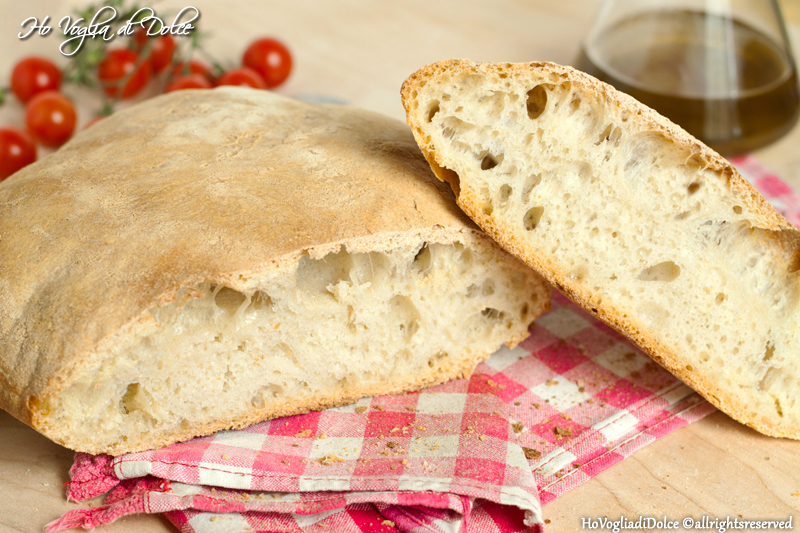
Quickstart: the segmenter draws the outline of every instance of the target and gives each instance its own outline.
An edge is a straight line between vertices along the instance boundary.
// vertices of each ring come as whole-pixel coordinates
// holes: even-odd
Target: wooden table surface
[[[514,61],[548,60],[569,64],[574,59],[600,0],[454,0],[364,1],[349,0],[237,1],[231,2],[162,0],[152,5],[160,12],[194,5],[202,12],[201,28],[212,33],[207,45],[222,62],[237,63],[247,42],[261,35],[276,35],[291,47],[295,60],[295,71],[280,93],[332,97],[403,120],[404,116],[399,97],[399,86],[410,73],[430,62],[450,58],[469,58],[481,61]],[[793,524],[800,524],[800,442],[766,438],[718,413],[653,443],[593,479],[543,507],[548,532],[580,531],[582,518],[655,516],[676,520],[689,516],[793,519]],[[63,483],[67,481],[72,452],[52,443],[0,410],[0,532],[41,532],[45,523],[79,505],[65,502]],[[53,26],[75,6],[87,2],[47,0],[0,0],[0,85],[4,85],[15,59],[36,53],[60,60],[58,27],[50,36],[18,41],[19,24],[28,17],[49,15]],[[758,159],[800,191],[800,127],[796,127],[787,137],[755,154]],[[127,517],[100,530],[108,532],[148,532],[175,531],[162,516]],[[782,0],[796,56],[800,58],[800,1]],[[86,92],[70,92],[79,103],[80,123],[87,122],[98,105]],[[0,110],[0,124],[22,124],[23,111],[13,99]]]

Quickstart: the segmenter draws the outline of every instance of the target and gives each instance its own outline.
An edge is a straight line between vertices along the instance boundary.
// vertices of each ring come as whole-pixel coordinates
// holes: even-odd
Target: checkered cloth
[[[661,436],[713,412],[712,406],[641,353],[621,335],[556,292],[550,311],[535,322],[530,337],[514,349],[503,348],[478,367],[471,377],[413,393],[362,399],[353,405],[264,422],[238,431],[228,431],[155,450],[115,457],[76,454],[67,497],[75,502],[107,493],[104,506],[71,511],[48,526],[48,531],[100,525],[130,513],[163,513],[184,533],[295,531],[394,531],[440,533],[455,531],[511,533],[543,530],[542,505],[584,482]],[[734,160],[743,172],[790,221],[800,222],[800,205],[791,189],[749,157]]]

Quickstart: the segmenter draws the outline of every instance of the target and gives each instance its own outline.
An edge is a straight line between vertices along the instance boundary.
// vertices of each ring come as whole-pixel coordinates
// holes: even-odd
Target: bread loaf
[[[151,448],[274,417],[345,404],[364,396],[413,390],[465,375],[503,343],[512,345],[527,336],[528,324],[549,305],[549,287],[520,262],[503,251],[458,209],[448,188],[434,178],[404,123],[342,106],[315,106],[265,92],[238,88],[173,92],[119,112],[81,133],[56,153],[26,168],[0,185],[0,407],[60,444],[83,452],[117,454]]]
[[[800,273],[800,235],[728,162],[659,114],[579,71],[553,64],[478,64],[468,61],[448,61],[425,67],[406,80],[401,92],[409,123],[419,144],[437,176],[451,185],[463,210],[489,235],[588,310],[631,338],[648,354],[730,416],[771,436],[800,438]]]

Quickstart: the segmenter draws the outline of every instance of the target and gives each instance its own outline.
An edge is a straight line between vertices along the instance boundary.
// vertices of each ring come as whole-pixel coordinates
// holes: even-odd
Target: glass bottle
[[[797,72],[780,10],[775,0],[605,0],[593,26],[585,39],[576,66],[627,93],[666,116],[723,155],[733,155],[749,151],[773,142],[789,131],[800,116],[800,101]]]

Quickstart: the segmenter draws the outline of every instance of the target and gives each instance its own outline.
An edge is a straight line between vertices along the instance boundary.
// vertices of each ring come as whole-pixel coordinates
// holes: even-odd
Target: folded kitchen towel
[[[542,505],[588,480],[657,438],[715,411],[712,406],[633,347],[625,338],[560,295],[555,293],[551,311],[536,321],[529,338],[514,349],[503,348],[478,367],[471,377],[413,393],[362,399],[354,405],[269,421],[236,431],[227,431],[160,449],[114,457],[76,454],[67,496],[76,502],[107,493],[103,506],[73,510],[49,525],[47,531],[98,526],[130,513],[163,513],[180,531],[202,533],[220,532],[305,531],[509,532],[543,530]],[[733,161],[790,222],[800,223],[800,202],[793,191],[750,156]]]

